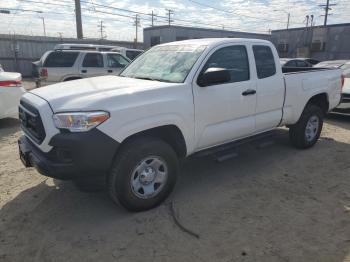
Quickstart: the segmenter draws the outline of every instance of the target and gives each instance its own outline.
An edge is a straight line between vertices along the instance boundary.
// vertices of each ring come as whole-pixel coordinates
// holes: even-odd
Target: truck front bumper
[[[83,133],[60,133],[52,137],[49,144],[53,147],[51,151],[47,153],[43,152],[30,141],[26,136],[22,136],[18,141],[20,158],[26,167],[35,167],[40,174],[50,177],[65,180],[73,180],[78,178],[96,176],[103,176],[108,173],[112,165],[116,153],[119,146],[119,143],[97,129]]]

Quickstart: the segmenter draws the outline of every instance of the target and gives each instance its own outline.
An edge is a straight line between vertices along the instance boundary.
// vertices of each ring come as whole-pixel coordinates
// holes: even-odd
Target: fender
[[[195,141],[194,137],[194,133],[192,131],[194,128],[193,123],[186,123],[185,119],[178,114],[174,113],[167,113],[165,114],[159,114],[144,118],[137,119],[127,122],[117,124],[107,121],[101,125],[97,127],[100,130],[111,137],[118,142],[121,143],[126,139],[131,136],[140,132],[148,130],[154,128],[169,125],[173,125],[177,127],[181,132],[184,138],[186,144],[187,150],[187,155],[194,151],[194,145],[193,141]]]

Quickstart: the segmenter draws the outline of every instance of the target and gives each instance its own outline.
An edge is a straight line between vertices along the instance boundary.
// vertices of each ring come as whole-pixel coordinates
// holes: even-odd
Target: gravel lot
[[[260,149],[253,145],[242,146],[238,157],[219,163],[209,158],[187,159],[183,165],[175,191],[165,203],[156,209],[141,213],[130,213],[112,203],[104,192],[92,193],[81,193],[69,182],[63,182],[45,178],[32,169],[25,169],[18,158],[17,139],[21,134],[17,120],[0,120],[0,261],[209,261],[260,261],[264,262],[285,261],[307,262],[320,261],[350,261],[350,120],[350,116],[332,115],[327,120],[320,141],[311,149],[303,151],[296,150],[289,145],[287,129],[280,129],[274,144]],[[199,235],[198,239],[182,231],[174,222],[170,209],[172,200],[181,223]]]

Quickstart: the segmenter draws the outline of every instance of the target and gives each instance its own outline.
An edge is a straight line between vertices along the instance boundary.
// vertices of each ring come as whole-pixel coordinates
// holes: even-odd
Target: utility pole
[[[138,38],[138,28],[140,25],[140,19],[138,13],[137,15],[136,13],[134,22],[135,30],[135,38],[134,43],[135,41],[134,45],[136,49],[137,46]]]
[[[153,28],[154,24],[154,13],[152,9],[151,18],[152,23],[151,25]]]
[[[76,24],[77,38],[79,39],[83,39],[83,31],[82,26],[81,9],[80,0],[75,0],[75,8],[76,20]]]
[[[43,27],[44,36],[46,37],[46,32],[45,19],[44,17],[40,17],[38,18],[42,19]]]
[[[171,22],[173,22],[172,18],[171,20],[171,15],[175,14],[174,13],[174,11],[170,9],[166,9],[168,12],[168,25],[171,26]]]
[[[97,27],[99,28],[100,34],[100,38],[101,40],[106,38],[107,37],[104,33],[104,31],[105,25],[104,27],[103,22],[102,19]]]
[[[279,12],[283,12],[287,14],[287,31],[289,29],[290,19],[290,13],[284,10],[282,10],[276,9],[272,11],[277,12],[278,11]]]
[[[324,19],[324,26],[328,25],[327,24],[328,16],[332,14],[329,14],[329,10],[331,10],[333,9],[329,7],[331,6],[335,6],[337,4],[331,4],[330,5],[329,0],[327,0],[326,4],[324,5],[318,5],[323,8],[324,8],[325,12],[325,15],[322,16],[326,17]]]

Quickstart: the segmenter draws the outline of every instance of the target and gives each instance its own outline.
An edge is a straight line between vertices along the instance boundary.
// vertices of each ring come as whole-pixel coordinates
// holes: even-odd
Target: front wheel
[[[160,204],[171,192],[175,184],[178,170],[178,159],[176,154],[170,145],[159,139],[152,137],[137,137],[126,143],[118,154],[107,181],[110,195],[115,202],[118,202],[130,211],[141,211],[150,209]]]
[[[316,143],[320,136],[322,130],[323,124],[323,120],[324,114],[320,107],[310,104],[312,105],[307,105],[302,114],[298,122],[294,125],[290,127],[289,132],[289,136],[292,143],[296,148],[306,149],[312,147]]]

